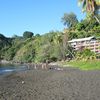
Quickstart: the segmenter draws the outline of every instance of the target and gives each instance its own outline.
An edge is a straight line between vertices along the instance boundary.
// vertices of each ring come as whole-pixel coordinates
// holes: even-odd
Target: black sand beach
[[[0,100],[100,100],[100,71],[81,71],[77,69],[70,68],[66,68],[63,70],[56,70],[48,69],[44,70],[40,69],[35,69],[19,72],[3,75],[0,76]]]

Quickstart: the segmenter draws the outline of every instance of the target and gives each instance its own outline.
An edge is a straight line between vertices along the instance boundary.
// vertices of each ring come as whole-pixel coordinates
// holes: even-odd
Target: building
[[[100,40],[95,38],[94,36],[90,37],[77,39],[73,39],[70,41],[68,41],[75,50],[80,50],[84,48],[90,49],[92,51],[96,53],[100,53]]]

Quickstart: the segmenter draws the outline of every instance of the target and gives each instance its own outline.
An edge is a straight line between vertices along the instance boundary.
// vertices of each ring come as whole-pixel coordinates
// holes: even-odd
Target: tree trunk
[[[100,20],[98,19],[96,15],[94,15],[94,17],[97,21],[100,25]]]

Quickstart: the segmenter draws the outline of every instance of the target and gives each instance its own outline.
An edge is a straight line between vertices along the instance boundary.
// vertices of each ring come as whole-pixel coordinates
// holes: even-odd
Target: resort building
[[[94,36],[90,37],[77,39],[73,39],[70,41],[68,41],[75,50],[82,50],[83,48],[87,48],[96,53],[100,53],[100,40],[95,38]]]

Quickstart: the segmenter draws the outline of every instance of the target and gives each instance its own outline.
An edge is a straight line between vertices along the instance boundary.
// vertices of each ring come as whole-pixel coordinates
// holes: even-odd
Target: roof
[[[92,36],[90,37],[77,39],[73,39],[67,42],[76,42],[83,41],[90,40],[96,37]]]

